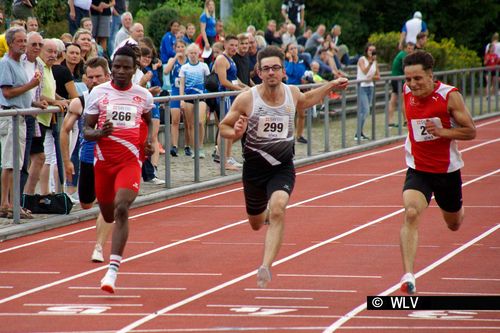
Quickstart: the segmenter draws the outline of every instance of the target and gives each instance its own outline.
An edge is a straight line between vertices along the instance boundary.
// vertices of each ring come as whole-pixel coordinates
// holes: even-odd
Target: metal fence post
[[[346,148],[346,91],[344,91],[346,90],[342,91],[341,114],[341,146],[342,148]]]
[[[164,134],[165,152],[164,156],[165,162],[165,188],[172,188],[171,177],[171,158],[170,154],[171,140],[171,126],[170,128],[171,114],[170,102],[169,100],[165,103],[164,114]]]
[[[16,115],[12,117],[12,122],[13,144],[12,150],[13,166],[13,204],[13,222],[16,224],[20,223],[20,181],[20,167],[19,156],[20,146],[19,139],[20,135],[19,124],[19,119],[23,116]]]
[[[311,108],[306,111],[306,121],[307,141],[308,139],[307,146],[307,156],[311,156],[312,154],[312,114],[313,109]]]
[[[199,151],[200,150],[199,143],[199,135],[200,137],[199,128],[199,100],[197,97],[194,102],[194,124],[190,124],[195,127],[194,128],[194,181],[199,183],[200,179],[200,172]]]
[[[330,151],[329,132],[329,100],[328,96],[325,96],[323,101],[324,107],[324,149],[325,153]]]

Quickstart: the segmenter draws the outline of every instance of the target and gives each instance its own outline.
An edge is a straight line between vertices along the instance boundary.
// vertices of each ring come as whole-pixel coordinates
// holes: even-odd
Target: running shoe
[[[233,158],[235,157],[229,157],[226,162],[225,165],[225,169],[227,170],[238,171],[241,169],[242,165],[242,164],[238,162]]]
[[[100,263],[104,262],[103,251],[103,249],[101,245],[100,244],[96,244],[91,257],[91,261],[96,262],[100,262]]]
[[[176,146],[172,146],[170,150],[170,155],[173,157],[177,157],[178,155],[177,153],[178,151]]]
[[[406,273],[401,279],[401,285],[400,290],[403,292],[410,294],[410,295],[415,293],[416,291],[416,283],[414,275],[411,273]]]
[[[146,182],[149,183],[156,185],[163,185],[165,184],[165,180],[163,180],[159,178],[156,177],[152,179]]]
[[[258,287],[262,288],[266,288],[267,285],[272,279],[271,273],[269,268],[264,266],[262,266],[258,269],[257,276],[257,283]]]
[[[114,293],[115,291],[115,284],[117,276],[117,275],[116,271],[108,270],[104,277],[101,281],[101,290],[105,291],[109,293]]]
[[[204,159],[206,157],[205,153],[203,149],[199,149],[198,154],[200,159]],[[192,157],[194,160],[195,156],[194,153]]]
[[[190,147],[189,146],[185,146],[184,151],[186,156],[192,156],[192,151]]]
[[[158,143],[159,149],[159,154],[165,154],[165,150],[161,143]]]
[[[307,142],[307,139],[302,136],[301,136],[297,138],[297,142],[305,144],[307,144],[308,140]]]

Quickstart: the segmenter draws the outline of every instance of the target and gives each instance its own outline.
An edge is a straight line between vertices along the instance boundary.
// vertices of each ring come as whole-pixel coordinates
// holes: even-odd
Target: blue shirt
[[[163,64],[166,64],[170,58],[174,57],[176,53],[175,52],[175,45],[176,39],[174,35],[169,31],[169,32],[165,33],[163,37],[162,38],[160,48],[160,58]]]
[[[206,24],[205,30],[207,37],[215,37],[216,35],[215,24],[216,26],[216,20],[214,16],[207,16],[205,12],[203,12],[200,17],[200,22]]]
[[[285,61],[285,66],[287,78],[287,82],[288,84],[297,85],[301,84],[303,82],[301,80],[306,70],[306,66],[302,60],[299,60],[297,63]]]
[[[21,62],[13,59],[6,53],[0,61],[0,87],[19,87],[28,83],[29,81],[28,77]],[[1,89],[0,90],[0,105],[18,108],[27,108],[31,107],[32,95],[29,91],[20,95],[9,99],[5,98]]]
[[[197,64],[192,64],[188,62],[181,67],[179,74],[179,78],[185,78],[184,85],[184,91],[185,95],[200,94],[204,93],[205,87],[204,81],[205,77],[209,75],[210,71],[207,64],[202,62],[198,62]]]
[[[234,85],[234,81],[237,80],[237,68],[235,63],[231,58],[224,54],[223,54],[226,58],[228,61],[230,65],[229,69],[227,69],[226,76],[227,80],[233,83]],[[227,91],[227,90],[224,86],[220,84],[219,92],[220,91]]]

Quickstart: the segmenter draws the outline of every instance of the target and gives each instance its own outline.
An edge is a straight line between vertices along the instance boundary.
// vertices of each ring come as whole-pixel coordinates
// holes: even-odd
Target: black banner
[[[500,296],[367,296],[367,309],[370,310],[500,310]]]

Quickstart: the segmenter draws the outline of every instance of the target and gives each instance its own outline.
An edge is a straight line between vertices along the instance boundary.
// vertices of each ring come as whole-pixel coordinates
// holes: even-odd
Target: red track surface
[[[486,332],[500,330],[500,311],[366,311],[366,296],[400,294],[397,288],[402,272],[399,248],[399,230],[402,219],[401,190],[405,169],[402,145],[397,144],[299,169],[296,188],[287,211],[284,243],[273,271],[273,280],[266,289],[256,289],[255,269],[260,265],[265,231],[253,232],[247,224],[240,185],[229,186],[133,210],[130,236],[114,295],[105,294],[97,287],[107,265],[90,263],[89,258],[96,237],[92,221],[0,243],[0,332],[7,332],[220,332],[234,331],[257,332],[317,332],[337,330],[355,332]],[[434,202],[426,212],[420,231],[420,240],[416,264],[418,296],[456,294],[479,294],[500,295],[500,194],[500,118],[480,122],[476,140],[460,143],[466,165],[463,172],[466,220],[461,230],[455,233],[448,231]]]

